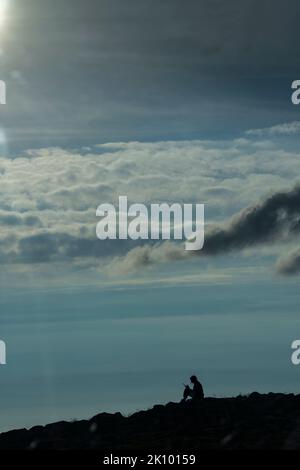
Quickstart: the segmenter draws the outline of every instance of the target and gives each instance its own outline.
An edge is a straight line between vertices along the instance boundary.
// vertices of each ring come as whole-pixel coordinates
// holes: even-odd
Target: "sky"
[[[7,365],[0,367],[0,431],[58,420],[86,418],[102,411],[130,412],[181,398],[183,384],[193,372],[198,375],[208,396],[227,396],[258,391],[298,392],[300,371],[291,362],[291,342],[297,339],[300,261],[299,229],[300,213],[299,171],[300,108],[291,103],[291,81],[299,79],[298,38],[299,1],[203,0],[185,2],[177,0],[51,0],[1,0],[0,5],[0,77],[7,85],[7,105],[0,105],[0,338],[7,344]],[[127,195],[129,203],[205,203],[205,242],[203,250],[187,255],[181,243],[122,240],[99,241],[96,236],[96,209],[100,203],[117,203],[119,195]]]

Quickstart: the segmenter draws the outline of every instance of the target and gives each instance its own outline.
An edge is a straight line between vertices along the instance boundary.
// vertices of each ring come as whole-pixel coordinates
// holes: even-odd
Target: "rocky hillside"
[[[204,449],[300,449],[300,395],[270,393],[266,395],[254,393],[248,396],[240,396],[233,398],[207,398],[197,405],[190,403],[183,404],[169,403],[165,405],[155,405],[152,409],[138,412],[126,418],[119,413],[112,414],[102,413],[89,420],[70,422],[63,421],[43,426],[36,426],[28,430],[22,429],[0,434],[0,449],[95,449],[102,451],[123,452],[127,451],[146,452],[198,451]]]

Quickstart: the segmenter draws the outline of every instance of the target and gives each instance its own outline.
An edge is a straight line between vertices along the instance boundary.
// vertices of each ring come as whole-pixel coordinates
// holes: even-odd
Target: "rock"
[[[140,451],[170,452],[175,451],[191,452],[203,449],[277,449],[283,448],[299,449],[300,395],[276,393],[262,394],[254,392],[247,396],[240,396],[233,398],[207,398],[197,404],[191,402],[183,403],[169,403],[165,405],[156,405],[151,409],[135,413],[125,418],[121,413],[101,413],[88,420],[82,420],[71,422],[62,421],[44,426],[34,426],[30,430],[22,429],[0,434],[0,449],[29,449],[33,452],[37,449],[94,449],[113,452]]]

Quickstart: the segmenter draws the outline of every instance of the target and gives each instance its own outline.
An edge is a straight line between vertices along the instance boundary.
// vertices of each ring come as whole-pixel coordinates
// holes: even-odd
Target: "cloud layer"
[[[242,138],[229,141],[175,141],[150,143],[134,142],[109,143],[89,149],[74,151],[52,148],[29,151],[16,159],[0,158],[1,199],[0,206],[0,257],[2,264],[32,264],[59,262],[72,263],[80,259],[88,267],[107,259],[113,259],[114,270],[119,262],[120,270],[130,271],[141,265],[145,266],[173,260],[186,260],[191,257],[185,253],[181,245],[174,244],[150,245],[146,243],[142,246],[130,240],[101,242],[96,237],[95,231],[97,220],[95,213],[98,205],[105,202],[117,204],[119,195],[127,195],[130,202],[204,203],[206,207],[206,240],[202,255],[211,256],[256,245],[271,244],[285,240],[288,244],[291,237],[299,233],[299,187],[295,186],[300,169],[300,160],[297,152],[288,150],[267,140],[256,140]],[[292,185],[295,189],[282,191]]]
[[[289,242],[300,233],[300,186],[296,187],[289,191],[276,192],[262,201],[239,212],[228,221],[207,230],[203,250],[185,254],[183,245],[164,243],[157,246],[136,248],[129,252],[121,261],[121,268],[129,271],[154,264],[172,261],[184,260],[196,256],[217,256],[259,245],[268,244],[274,244],[278,242]],[[280,259],[277,265],[277,272],[286,275],[296,274],[300,269],[300,251],[296,250],[286,258]]]

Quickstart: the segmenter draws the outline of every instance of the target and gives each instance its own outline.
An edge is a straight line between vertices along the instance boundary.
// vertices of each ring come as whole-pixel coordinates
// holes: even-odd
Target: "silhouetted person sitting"
[[[188,385],[186,385],[184,390],[183,397],[183,401],[185,402],[190,397],[192,401],[196,401],[200,400],[204,398],[204,394],[202,384],[200,383],[195,375],[192,375],[190,378],[191,383],[193,384],[193,388],[192,388]]]

